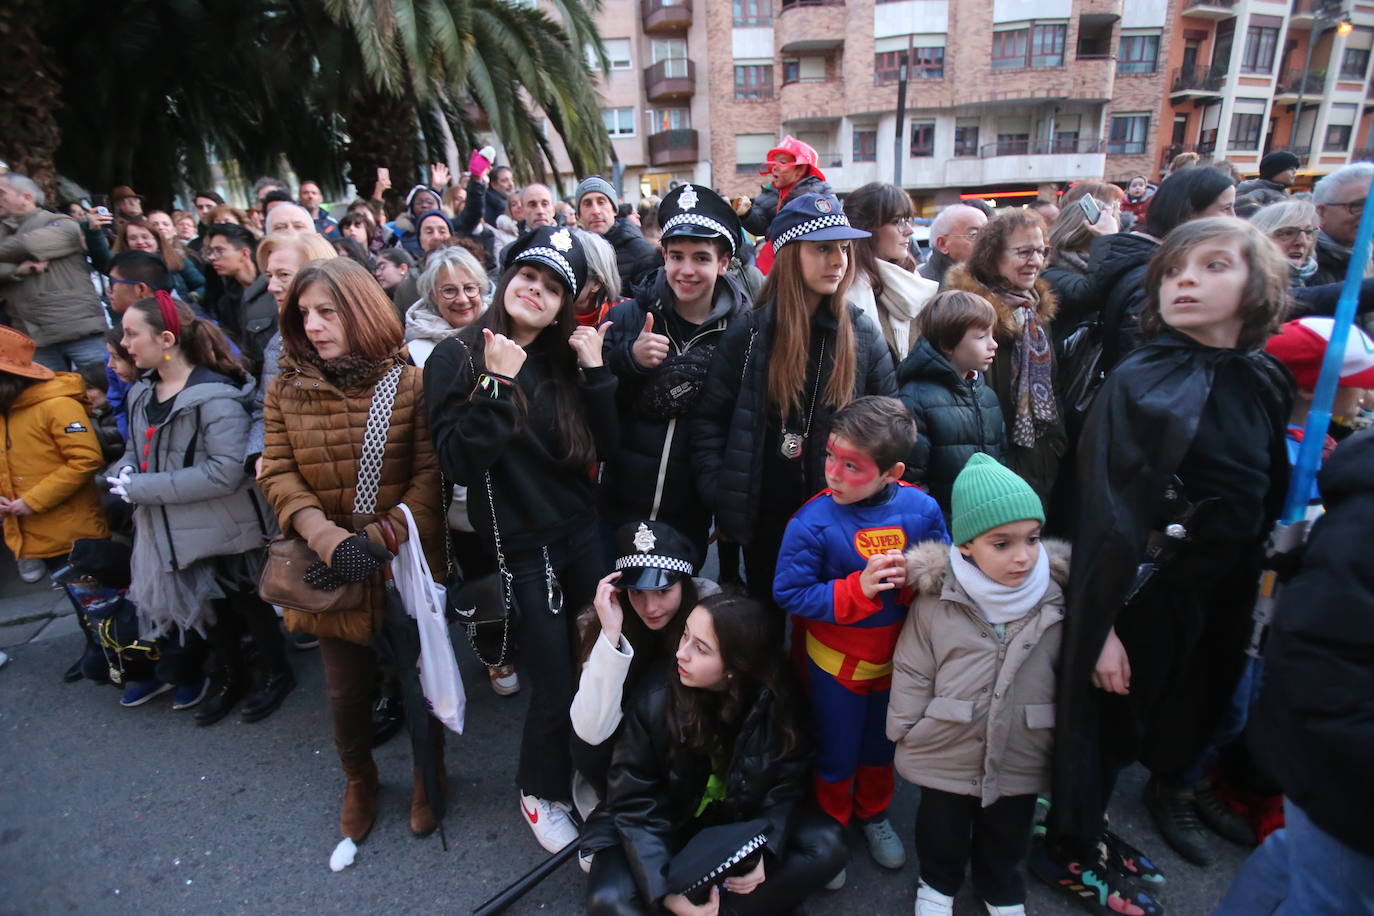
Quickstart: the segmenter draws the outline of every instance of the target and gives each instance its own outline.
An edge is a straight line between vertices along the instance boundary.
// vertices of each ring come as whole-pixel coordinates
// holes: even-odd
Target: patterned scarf
[[[319,369],[326,379],[342,392],[363,387],[374,381],[382,367],[391,363],[391,358],[376,360],[362,354],[352,353],[331,359],[322,359],[312,347],[303,356],[302,361]]]
[[[1051,342],[1038,317],[1039,298],[1035,290],[999,289],[998,293],[1005,305],[1013,311],[1020,327],[1020,339],[1016,341],[1011,364],[1011,387],[1016,406],[1016,413],[1010,438],[1017,445],[1030,449],[1060,417],[1053,390]]]

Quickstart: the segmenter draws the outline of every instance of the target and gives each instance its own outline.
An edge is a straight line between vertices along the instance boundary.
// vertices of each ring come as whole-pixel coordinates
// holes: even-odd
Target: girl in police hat
[[[788,518],[810,497],[824,488],[824,459],[831,415],[853,399],[867,395],[897,395],[892,359],[878,328],[846,300],[855,272],[851,241],[870,234],[851,227],[837,199],[831,195],[805,194],[788,200],[768,229],[776,260],[760,296],[760,307],[732,323],[722,339],[694,413],[691,429],[698,491],[714,511],[719,535],[742,546],[750,593],[770,606],[776,556]]]
[[[519,646],[531,696],[522,737],[517,777],[522,815],[543,847],[554,853],[576,839],[577,830],[569,816],[572,780],[570,707],[576,684],[574,610],[590,602],[604,566],[594,518],[594,466],[617,448],[616,379],[602,363],[602,341],[608,327],[578,327],[573,305],[587,278],[586,260],[580,244],[565,227],[540,227],[513,243],[490,308],[479,320],[437,346],[425,364],[425,391],[439,464],[450,482],[469,487],[468,508],[472,524],[512,577],[515,624],[511,632]]]
[[[720,591],[713,581],[694,579],[698,554],[693,544],[673,527],[658,521],[629,522],[616,531],[614,571],[599,581],[592,607],[580,614],[582,668],[578,690],[572,701],[573,754],[578,773],[595,792],[597,799],[605,796],[605,777],[620,722],[624,698],[650,667],[671,657],[677,647],[686,613],[703,597]],[[579,808],[583,808],[584,793],[578,793]]]

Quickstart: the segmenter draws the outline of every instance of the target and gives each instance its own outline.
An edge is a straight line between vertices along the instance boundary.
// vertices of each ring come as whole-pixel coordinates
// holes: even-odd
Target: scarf
[[[1081,275],[1086,275],[1088,270],[1088,259],[1083,253],[1069,250],[1061,250],[1055,253],[1055,263],[1065,267]]]
[[[1011,389],[1015,404],[1015,419],[1012,426],[1011,439],[1018,446],[1031,448],[1058,419],[1059,415],[1053,389],[1052,366],[1053,353],[1049,338],[1041,324],[1038,315],[1039,295],[1033,290],[999,289],[997,293],[1014,314],[1020,327],[1020,337],[1012,354],[1011,371]]]
[[[353,353],[327,360],[320,357],[312,347],[304,355],[302,361],[319,369],[326,379],[341,391],[365,387],[375,380],[382,367],[390,362],[390,357],[380,360],[375,360],[363,354]]]
[[[950,544],[950,568],[958,584],[974,603],[976,608],[991,625],[1000,626],[1016,621],[1032,611],[1044,597],[1050,582],[1048,551],[1042,545],[1035,565],[1023,583],[1018,586],[1005,586],[991,579],[970,560],[961,553],[958,546]]]
[[[1294,266],[1290,264],[1290,269],[1292,277],[1295,281],[1295,285],[1305,284],[1317,271],[1319,266],[1315,256],[1311,256],[1300,266]]]

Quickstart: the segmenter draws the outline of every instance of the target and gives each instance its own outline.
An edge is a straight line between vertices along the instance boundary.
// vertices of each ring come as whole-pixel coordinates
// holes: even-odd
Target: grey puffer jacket
[[[276,520],[244,465],[256,385],[250,375],[240,384],[206,367],[196,367],[162,424],[150,424],[147,411],[154,397],[155,372],[139,381],[128,393],[130,442],[123,457],[112,466],[112,472],[129,465],[135,472],[126,490],[135,508],[135,524],[141,536],[152,536],[164,571],[178,570],[207,557],[230,556],[263,547],[277,532]]]
[[[40,347],[104,333],[108,326],[101,302],[91,281],[79,224],[68,216],[57,214],[40,208],[25,214],[0,220],[0,299],[8,305],[11,321]],[[47,261],[47,267],[41,272],[22,275],[16,273],[18,266],[26,260]]]
[[[949,569],[950,547],[942,542],[924,542],[907,551],[907,584],[917,593],[896,645],[886,728],[887,737],[897,743],[894,765],[904,779],[925,787],[980,798],[984,807],[1005,796],[1036,794],[1049,789],[1055,718],[1056,676],[1064,612],[1063,586],[1069,576],[1069,545],[1060,541],[1045,541],[1050,563],[1050,583],[1039,604],[1023,617],[1006,625],[1002,639],[977,609]]]
[[[974,453],[983,452],[1000,461],[1005,454],[1005,423],[996,393],[979,376],[963,379],[949,362],[928,340],[921,338],[897,368],[899,397],[917,419],[919,436],[908,463],[907,479],[926,486],[948,518],[950,497],[954,480]]]

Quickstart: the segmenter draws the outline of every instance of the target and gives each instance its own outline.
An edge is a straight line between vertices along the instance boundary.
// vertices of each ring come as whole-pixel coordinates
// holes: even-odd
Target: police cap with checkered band
[[[645,520],[627,523],[618,529],[615,536],[616,560],[614,569],[622,574],[615,587],[623,589],[662,590],[669,588],[685,576],[693,576],[697,569],[696,550],[690,541],[673,527],[660,521]]]
[[[550,268],[558,275],[574,297],[585,287],[588,267],[585,254],[581,244],[566,227],[544,226],[527,232],[511,244],[502,256],[508,270],[523,261],[534,262]]]
[[[871,232],[851,227],[839,201],[834,195],[812,193],[789,199],[779,211],[769,226],[767,236],[775,253],[787,244],[796,241],[814,242],[866,238],[871,236]]]
[[[661,242],[666,242],[673,238],[689,238],[705,240],[721,238],[727,241],[732,255],[737,252],[741,239],[741,227],[738,215],[726,200],[707,187],[686,183],[673,190],[663,198],[658,208],[659,225],[662,229]]]

